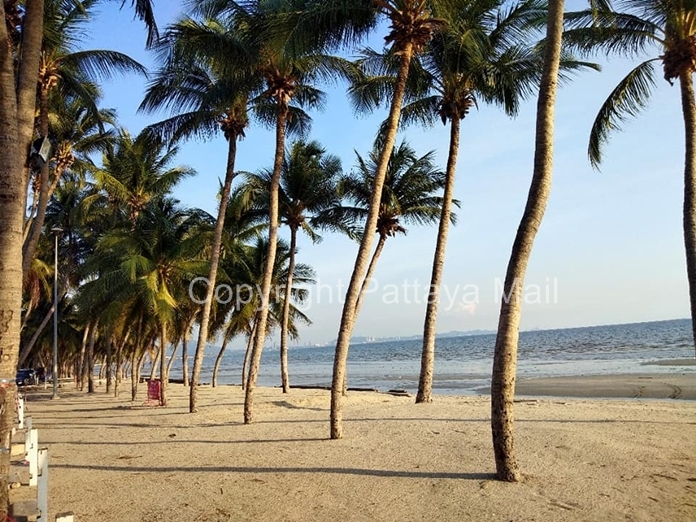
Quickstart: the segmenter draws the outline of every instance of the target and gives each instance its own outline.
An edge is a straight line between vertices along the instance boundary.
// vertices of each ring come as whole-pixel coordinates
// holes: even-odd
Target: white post
[[[24,413],[25,409],[24,402],[24,397],[20,395],[18,397],[18,427],[20,430],[24,429]]]
[[[29,463],[29,471],[30,475],[29,484],[31,486],[37,486],[38,472],[38,429],[32,429],[27,431],[27,435],[25,439],[25,445],[26,459]]]
[[[37,491],[37,507],[40,513],[37,522],[48,522],[48,448],[43,448],[38,451],[39,472],[40,472]]]
[[[31,417],[28,417],[24,420],[25,424],[26,430],[29,431],[31,430],[33,425],[33,421]]]
[[[74,522],[74,514],[71,512],[67,513],[56,514],[55,522]]]

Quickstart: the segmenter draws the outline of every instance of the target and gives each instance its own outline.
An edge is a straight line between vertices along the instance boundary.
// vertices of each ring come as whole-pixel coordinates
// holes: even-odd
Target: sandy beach
[[[102,391],[91,396],[65,389],[57,402],[40,393],[29,397],[28,410],[39,430],[40,445],[50,447],[50,520],[57,512],[74,511],[78,521],[286,521],[367,520],[576,521],[580,520],[689,521],[696,519],[696,402],[648,400],[521,399],[517,406],[517,445],[525,480],[517,485],[493,481],[494,466],[489,432],[489,401],[487,397],[440,397],[432,404],[416,406],[413,399],[369,392],[351,392],[346,400],[344,440],[327,441],[329,393],[316,390],[295,390],[284,396],[278,388],[258,389],[255,424],[242,425],[243,393],[239,387],[200,388],[201,408],[197,414],[187,414],[187,394],[182,385],[170,385],[170,405],[161,409],[106,396]]]

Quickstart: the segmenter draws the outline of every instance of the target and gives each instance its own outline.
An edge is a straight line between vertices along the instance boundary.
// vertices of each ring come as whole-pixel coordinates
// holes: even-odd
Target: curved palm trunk
[[[28,236],[23,247],[23,277],[26,278],[30,270],[42,231],[49,199],[49,184],[50,164],[47,160],[42,167],[39,174],[40,179],[38,205],[37,206],[36,213],[32,222]],[[39,98],[39,131],[42,137],[48,136],[49,132],[49,125],[48,88],[41,84]]]
[[[212,246],[206,298],[202,308],[198,340],[193,365],[189,399],[189,410],[191,414],[197,412],[197,391],[206,342],[207,342],[212,302],[217,276],[225,217],[229,200],[232,183],[235,174],[234,169],[237,145],[237,136],[233,135],[229,137],[228,148],[228,155],[225,180],[222,191]]]
[[[131,383],[132,387],[131,392],[131,401],[135,401],[137,397],[138,387],[141,373],[142,369],[145,359],[146,351],[142,349],[138,357],[138,350],[136,349],[133,354],[131,363],[132,367],[131,374]]]
[[[506,275],[495,347],[491,386],[491,421],[493,445],[495,455],[497,478],[504,481],[519,481],[521,477],[514,449],[513,416],[518,341],[524,279],[535,236],[541,224],[550,193],[552,177],[555,100],[561,49],[564,5],[564,0],[550,0],[549,5],[546,45],[537,107],[534,170],[525,210],[514,241]]]
[[[167,406],[166,393],[168,381],[166,349],[167,341],[167,331],[166,324],[161,324],[161,337],[160,360],[160,406]]]
[[[246,390],[247,383],[248,377],[248,371],[251,352],[256,333],[256,320],[254,320],[254,325],[250,334],[249,337],[246,348],[242,371],[242,385],[241,383],[242,390]]]
[[[94,347],[96,339],[96,333],[98,326],[98,322],[93,325],[93,326],[90,332],[90,336],[87,351],[87,359],[85,369],[88,391],[89,395],[95,392],[94,379]]]
[[[119,393],[119,389],[121,382],[123,378],[123,350],[128,342],[132,330],[128,328],[125,335],[123,340],[119,344],[117,348],[116,357],[116,367],[114,387],[114,397],[118,399]]]
[[[166,367],[167,376],[169,376],[178,350],[178,343],[173,344],[173,351],[167,363],[167,369]]]
[[[194,321],[195,321],[195,314],[189,322],[184,333],[182,348],[182,376],[184,388],[189,385],[188,352],[188,344],[190,336],[190,332]]]
[[[280,358],[281,362],[281,377],[283,393],[289,393],[290,388],[288,370],[288,328],[290,312],[291,296],[291,292],[295,267],[296,241],[297,231],[295,227],[291,227],[291,236],[288,275],[285,287],[284,300],[282,315],[281,330]]]
[[[217,378],[220,365],[228,343],[226,336],[223,340],[223,343],[215,361],[212,377],[212,388],[217,387]]]
[[[357,317],[363,304],[367,289],[372,279],[376,266],[378,260],[380,256],[387,238],[387,235],[380,234],[380,238],[374,251],[364,279],[361,288],[357,303],[356,302],[354,315]]]
[[[244,416],[244,424],[250,424],[253,419],[253,395],[259,369],[262,351],[264,346],[274,265],[277,247],[278,218],[279,210],[279,185],[284,155],[286,125],[288,111],[287,104],[279,106],[276,127],[276,146],[273,172],[270,187],[269,222],[269,240],[261,288],[260,307],[257,323],[257,332],[252,348],[249,372],[245,395]]]
[[[696,105],[692,72],[686,71],[679,76],[680,83],[682,107],[685,129],[685,156],[683,222],[688,282],[689,286],[693,338],[696,347]]]
[[[21,367],[24,363],[30,354],[32,349],[41,335],[43,331],[52,317],[55,305],[52,304],[41,323],[37,329],[34,333],[29,341],[21,350],[19,357],[19,366]]]
[[[106,354],[104,364],[101,368],[105,370],[106,383],[106,394],[110,393],[112,384],[112,354],[113,348],[112,331],[110,327],[107,335],[106,342]]]
[[[394,144],[400,117],[413,48],[412,44],[407,43],[401,53],[399,70],[393,99],[391,104],[383,150],[380,156],[373,186],[373,192],[364,232],[358,251],[353,271],[343,307],[334,360],[331,396],[330,435],[332,439],[342,438],[342,402],[349,345],[356,317],[355,310],[359,298],[362,281],[365,273],[377,223],[382,192],[389,160]]]
[[[161,347],[159,347],[156,351],[155,357],[151,362],[151,368],[150,373],[149,380],[154,380],[157,374],[157,370],[159,365],[162,352]]]
[[[424,323],[423,343],[418,392],[416,398],[416,403],[426,403],[432,401],[432,389],[435,354],[435,339],[439,300],[439,294],[444,268],[447,241],[450,222],[454,187],[456,176],[456,167],[459,145],[461,120],[455,117],[451,120],[450,139],[445,186],[437,240],[434,256],[429,295]]]
[[[84,374],[85,356],[89,337],[89,333],[91,328],[91,322],[88,322],[83,332],[83,336],[80,350],[77,362],[76,369],[76,388],[82,391],[84,388],[84,379],[83,381]]]

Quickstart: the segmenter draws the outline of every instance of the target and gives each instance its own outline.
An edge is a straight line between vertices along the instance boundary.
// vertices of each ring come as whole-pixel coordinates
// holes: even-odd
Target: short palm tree
[[[322,240],[315,228],[340,230],[343,224],[339,216],[330,211],[340,205],[337,190],[338,179],[341,173],[341,163],[338,157],[327,154],[324,148],[316,141],[308,142],[298,141],[285,153],[279,187],[279,209],[280,221],[290,229],[289,264],[285,291],[285,295],[289,295],[293,282],[298,231],[303,231],[314,243]],[[280,355],[282,388],[284,393],[289,393],[288,356],[288,325],[291,303],[287,298],[284,303],[281,321]],[[260,197],[255,198],[266,208],[273,173],[269,170],[264,170],[257,174],[252,174],[247,177],[247,188],[258,193]]]
[[[444,200],[439,194],[445,188],[446,174],[434,164],[434,150],[419,157],[411,146],[404,141],[392,151],[385,179],[375,232],[379,238],[361,286],[361,291],[356,307],[356,315],[362,306],[367,288],[374,274],[377,262],[388,238],[408,233],[403,224],[431,225],[438,222],[441,215]],[[380,146],[378,143],[366,159],[357,154],[357,167],[342,179],[339,186],[339,192],[346,202],[340,208],[347,218],[359,223],[367,218],[374,180],[380,153]],[[456,216],[450,212],[449,220],[456,223]],[[454,205],[460,204],[455,200]]]
[[[618,0],[618,11],[609,9],[591,10],[568,15],[568,29],[564,36],[570,44],[587,53],[604,52],[608,55],[617,54],[635,57],[651,54],[650,58],[640,63],[615,87],[601,107],[591,129],[588,151],[590,162],[598,169],[603,157],[603,148],[607,143],[612,132],[619,129],[621,124],[647,107],[650,96],[655,87],[656,64],[661,64],[664,79],[671,84],[676,80],[679,84],[685,133],[683,228],[694,342],[696,347],[696,97],[694,93],[693,74],[696,69],[696,3],[689,0]]]

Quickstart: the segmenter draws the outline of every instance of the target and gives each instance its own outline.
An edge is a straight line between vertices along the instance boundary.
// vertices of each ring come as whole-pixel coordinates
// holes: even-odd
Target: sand
[[[696,402],[649,400],[524,399],[516,405],[518,454],[525,481],[510,485],[494,481],[488,397],[437,397],[433,404],[413,405],[413,399],[369,392],[352,392],[346,399],[344,440],[327,441],[329,394],[321,390],[296,390],[285,396],[277,389],[258,389],[255,424],[242,425],[243,392],[237,387],[200,388],[200,412],[187,414],[187,394],[182,385],[171,385],[168,408],[133,407],[126,398],[114,399],[101,392],[92,396],[64,390],[58,402],[34,395],[27,408],[39,430],[40,445],[50,447],[50,514],[72,510],[79,522],[168,521],[545,521],[696,521]]]

